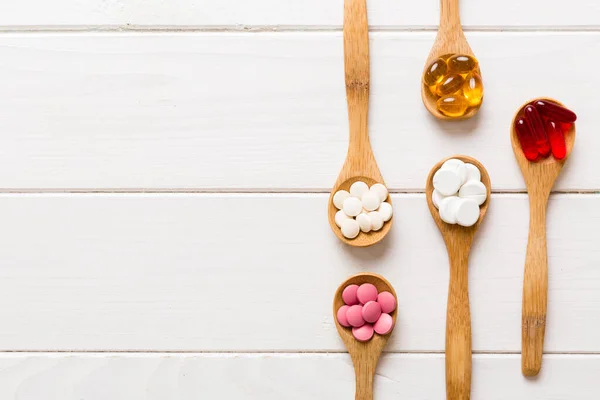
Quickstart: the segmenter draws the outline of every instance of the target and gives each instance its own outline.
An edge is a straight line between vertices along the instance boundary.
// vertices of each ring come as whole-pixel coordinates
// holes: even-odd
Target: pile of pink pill
[[[386,291],[379,293],[377,289],[373,284],[366,283],[359,286],[354,284],[346,287],[342,293],[342,298],[345,304],[337,310],[337,320],[339,324],[345,327],[352,328],[353,336],[359,341],[364,342],[368,341],[373,337],[374,333],[381,335],[387,335],[392,331],[394,324],[393,319],[390,314],[396,309],[397,300],[392,293]]]

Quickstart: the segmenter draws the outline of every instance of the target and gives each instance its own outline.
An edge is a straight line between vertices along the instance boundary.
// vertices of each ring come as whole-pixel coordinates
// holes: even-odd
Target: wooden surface
[[[557,160],[552,156],[537,162],[529,162],[523,153],[515,127],[515,122],[523,108],[531,102],[528,101],[517,111],[512,123],[510,136],[515,157],[522,171],[530,202],[530,212],[529,233],[524,272],[522,321],[522,371],[525,376],[535,376],[541,371],[543,348],[547,315],[548,289],[548,264],[546,230],[547,209],[548,201],[551,191],[559,175],[573,150],[576,137],[576,128],[574,123],[569,131],[565,133],[566,155],[562,160]],[[557,99],[541,99],[549,100],[562,105]]]
[[[384,242],[364,249],[349,248],[333,236],[327,222],[327,197],[347,154],[349,128],[344,77],[342,1],[240,0],[25,0],[0,2],[0,294],[0,398],[9,400],[352,399],[355,383],[352,363],[335,328],[330,303],[338,285],[354,273],[370,271],[382,274],[398,290],[398,323],[374,376],[374,398],[444,399],[444,341],[449,271],[444,243],[428,211],[424,193],[427,174],[437,161],[453,154],[469,154],[484,164],[493,180],[492,204],[472,246],[469,273],[473,357],[472,398],[490,400],[596,400],[600,391],[600,279],[597,226],[600,220],[600,169],[597,98],[600,76],[592,72],[600,53],[599,1],[460,1],[460,16],[468,42],[481,63],[486,93],[485,104],[474,118],[460,123],[437,121],[424,109],[420,95],[420,74],[436,36],[440,7],[438,0],[405,3],[394,0],[369,0],[370,94],[369,121],[370,143],[394,202],[395,222]],[[548,301],[543,370],[534,380],[521,376],[521,304],[530,212],[524,179],[512,151],[509,132],[515,110],[529,98],[551,96],[564,102],[579,114],[577,147],[557,180],[547,208]]]
[[[342,282],[336,291],[334,297],[332,317],[337,330],[344,343],[353,363],[356,377],[356,383],[355,400],[373,400],[373,387],[379,359],[393,331],[385,335],[374,334],[373,338],[367,342],[360,342],[355,339],[352,333],[352,329],[341,326],[337,320],[337,312],[344,304],[342,297],[342,293],[345,288],[350,285],[359,285],[369,283],[375,286],[379,293],[384,292],[389,292],[397,298],[397,294],[392,286],[385,278],[380,275],[371,273],[359,273]],[[398,309],[397,308],[390,314],[395,325],[397,319]]]
[[[446,322],[446,343],[445,347],[446,363],[446,400],[466,400],[470,399],[472,373],[472,342],[471,321],[468,284],[469,270],[469,256],[475,235],[484,220],[491,201],[491,180],[486,168],[477,160],[468,156],[454,155],[440,161],[431,169],[426,182],[426,200],[430,213],[442,236],[448,253],[449,267],[449,283]],[[441,218],[438,210],[433,203],[432,197],[434,189],[433,184],[433,178],[435,174],[448,159],[457,159],[474,165],[479,169],[481,176],[481,181],[487,189],[487,199],[480,207],[480,216],[477,222],[471,227],[447,224]]]

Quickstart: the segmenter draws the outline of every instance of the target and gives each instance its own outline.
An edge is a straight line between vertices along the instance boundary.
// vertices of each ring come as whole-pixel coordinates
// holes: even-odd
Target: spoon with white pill
[[[352,329],[344,327],[338,322],[337,315],[339,308],[345,305],[342,295],[345,288],[352,285],[373,284],[379,293],[388,292],[392,294],[394,298],[397,298],[396,293],[390,283],[380,275],[372,273],[360,273],[349,278],[339,286],[334,296],[333,311],[334,319],[338,332],[344,343],[351,357],[354,366],[356,378],[356,400],[373,400],[373,386],[375,373],[379,358],[391,334],[396,321],[397,313],[397,307],[390,313],[393,323],[391,330],[385,335],[374,334],[370,340],[363,342],[357,340],[352,333]]]
[[[575,123],[576,115],[569,110],[562,108],[562,103],[552,99],[540,98],[528,102],[520,107],[513,120],[511,128],[511,140],[514,153],[526,183],[530,207],[529,234],[526,255],[524,277],[522,307],[522,373],[526,376],[535,376],[541,370],[546,321],[548,289],[548,264],[546,234],[546,211],[551,190],[573,148],[576,135]],[[526,140],[528,132],[536,133],[536,123],[529,123],[536,120],[539,130],[545,131],[552,130],[544,149],[539,149],[540,142],[532,135],[533,141]],[[561,141],[557,149],[553,140],[557,133]],[[558,133],[553,130],[559,124],[565,131]],[[558,110],[556,124],[552,120],[556,117],[552,114]],[[539,125],[545,121],[545,126]]]
[[[329,222],[333,231],[339,239],[345,243],[353,246],[362,247],[373,245],[383,239],[389,231],[392,225],[391,220],[383,225],[380,230],[363,233],[352,239],[346,238],[336,224],[335,217],[337,210],[333,202],[333,197],[335,193],[341,190],[349,191],[352,184],[359,181],[366,183],[370,187],[377,183],[384,184],[383,179],[376,162],[370,143],[368,132],[368,118],[370,79],[368,26],[366,0],[345,0],[344,7],[344,26],[343,31],[344,41],[345,75],[350,134],[349,147],[344,165],[334,186],[329,200],[328,213]],[[386,202],[391,203],[391,198],[387,196]]]
[[[472,358],[470,308],[468,290],[468,260],[471,247],[474,237],[487,211],[490,202],[491,184],[488,173],[481,163],[473,158],[459,155],[441,161],[433,167],[427,179],[426,188],[426,198],[431,214],[443,237],[448,252],[450,268],[450,277],[447,309],[446,332],[446,386],[447,400],[466,400],[470,398]],[[467,222],[472,226],[464,226],[444,222],[434,202],[434,177],[446,162],[454,159],[460,160],[464,163],[475,166],[480,172],[480,181],[487,189],[480,205],[478,219]],[[459,187],[462,183],[457,183],[455,188]],[[453,196],[447,198],[453,200]]]

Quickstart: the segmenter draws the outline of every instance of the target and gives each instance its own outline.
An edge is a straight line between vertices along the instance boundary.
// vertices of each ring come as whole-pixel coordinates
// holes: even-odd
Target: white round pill
[[[462,226],[469,227],[475,224],[478,220],[480,215],[480,211],[479,206],[475,200],[469,199],[461,198],[459,203],[456,208],[456,220],[458,224]]]
[[[383,201],[377,211],[380,213],[383,218],[384,222],[385,222],[389,221],[392,217],[393,213],[393,209],[391,204]]]
[[[372,230],[372,223],[371,219],[367,214],[363,214],[361,213],[355,218],[358,223],[361,231],[367,233]]]
[[[352,218],[345,214],[343,210],[340,210],[336,212],[335,217],[334,219],[337,226],[340,227],[341,227],[342,222],[347,219]]]
[[[373,211],[377,209],[381,203],[379,196],[374,192],[370,191],[363,194],[362,199],[362,207],[365,209],[369,211]]]
[[[369,187],[366,183],[361,181],[358,181],[353,183],[350,187],[350,192],[351,196],[361,199],[364,194],[365,193],[369,191]]]
[[[378,196],[380,200],[382,202],[386,200],[388,196],[388,190],[386,186],[382,184],[378,183],[371,186],[370,191],[375,192]]]
[[[450,196],[443,199],[440,204],[439,210],[440,218],[445,222],[449,224],[456,224],[457,220],[456,219],[456,209],[461,200],[461,199],[456,196]]]
[[[472,180],[480,181],[481,179],[481,174],[479,169],[474,165],[470,163],[466,163],[465,166],[467,170],[467,181]]]
[[[455,171],[461,180],[461,185],[467,181],[468,173],[465,163],[461,160],[457,159],[450,159],[445,162],[440,169],[447,169]]]
[[[383,217],[379,212],[375,211],[366,214],[370,217],[372,225],[371,228],[373,231],[377,231],[381,229],[383,227],[384,221]]]
[[[439,191],[434,189],[433,193],[432,194],[432,201],[435,207],[439,209],[439,205],[440,205],[442,200],[448,196],[446,196],[442,195]]]
[[[470,180],[465,183],[459,190],[459,197],[467,199],[471,199],[476,201],[478,205],[482,204],[486,201],[487,195],[487,188],[482,182],[474,180]]]
[[[439,169],[434,175],[433,180],[433,184],[434,188],[438,190],[442,194],[446,196],[450,196],[457,193],[461,185],[461,179],[458,174],[454,170],[448,169]]]
[[[450,169],[455,170],[459,164],[460,165],[464,164],[464,162],[462,160],[458,159],[449,159],[442,164],[441,169]]]
[[[358,235],[360,231],[359,223],[355,220],[351,218],[343,221],[341,225],[341,231],[344,237],[348,238],[349,239],[353,239],[358,236]]]
[[[343,206],[343,210],[346,215],[352,217],[354,217],[360,214],[362,210],[363,209],[361,200],[355,197],[349,197],[344,201]]]
[[[333,199],[333,203],[336,208],[340,210],[343,208],[343,204],[346,199],[350,197],[350,193],[348,191],[344,190],[339,190],[334,194]]]

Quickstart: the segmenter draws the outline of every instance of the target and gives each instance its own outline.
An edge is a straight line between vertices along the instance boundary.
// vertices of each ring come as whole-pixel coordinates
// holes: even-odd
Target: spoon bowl
[[[441,0],[440,19],[440,26],[435,40],[424,67],[422,76],[427,70],[430,64],[436,59],[449,54],[458,54],[467,55],[476,58],[465,36],[461,25],[459,11],[459,0]],[[481,105],[471,108],[463,115],[459,117],[448,117],[437,110],[437,99],[431,92],[425,83],[421,81],[421,94],[423,103],[427,110],[435,117],[442,120],[462,120],[470,118],[477,113]]]
[[[384,223],[383,227],[379,231],[361,232],[355,239],[348,239],[344,237],[340,229],[335,223],[335,215],[338,210],[333,203],[333,197],[336,192],[340,190],[344,190],[349,191],[351,185],[358,181],[364,181],[369,187],[376,183],[383,183],[382,180],[378,180],[367,176],[354,176],[344,180],[335,186],[330,195],[328,209],[328,219],[333,231],[340,240],[345,243],[357,247],[366,247],[377,243],[383,239],[391,229],[393,218]],[[392,204],[390,195],[389,194],[385,201]]]
[[[529,197],[530,211],[529,236],[526,254],[524,274],[522,311],[522,373],[526,376],[535,376],[541,370],[547,311],[548,281],[548,266],[546,232],[546,214],[549,197],[553,186],[573,148],[576,136],[575,123],[571,124],[570,129],[565,133],[566,155],[562,160],[557,160],[551,155],[543,160],[535,161],[529,161],[525,156],[516,132],[515,123],[525,106],[536,100],[544,100],[556,103],[562,106],[563,104],[551,98],[539,98],[527,102],[517,111],[511,125],[511,141],[514,153],[523,175]]]
[[[427,179],[426,188],[427,203],[432,216],[442,235],[448,252],[450,267],[446,327],[446,386],[447,400],[466,400],[470,399],[472,362],[472,353],[470,311],[468,288],[468,259],[473,239],[487,212],[491,198],[491,181],[487,171],[480,162],[473,158],[466,156],[457,155],[443,160],[433,167]],[[479,170],[481,174],[481,181],[487,188],[487,199],[480,207],[480,216],[477,222],[471,227],[465,227],[458,225],[447,224],[440,218],[439,213],[432,200],[434,173],[450,158],[459,159],[466,163],[474,164]]]
[[[367,342],[360,342],[353,337],[352,333],[352,329],[341,326],[337,320],[337,310],[344,305],[342,297],[342,293],[345,287],[349,285],[356,284],[371,283],[377,288],[378,292],[388,291],[397,299],[396,292],[390,283],[380,275],[372,273],[360,273],[349,278],[340,285],[335,293],[333,305],[333,311],[334,319],[337,330],[345,345],[351,357],[355,369],[356,379],[356,400],[373,400],[373,382],[377,364],[380,356],[387,342],[393,331],[385,335],[374,334],[373,338]],[[397,317],[398,305],[395,310],[390,314],[393,320],[395,326]]]

